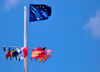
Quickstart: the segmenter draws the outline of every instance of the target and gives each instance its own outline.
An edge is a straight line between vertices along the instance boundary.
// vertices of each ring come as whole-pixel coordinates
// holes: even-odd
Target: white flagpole
[[[27,25],[26,12],[26,6],[24,6],[24,47],[27,47]],[[27,56],[24,60],[24,72],[27,72]]]

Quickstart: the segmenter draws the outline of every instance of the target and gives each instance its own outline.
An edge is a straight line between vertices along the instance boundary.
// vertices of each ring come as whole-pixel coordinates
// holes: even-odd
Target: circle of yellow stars
[[[44,6],[40,6],[42,5],[35,7],[38,9],[39,7],[42,8],[40,7],[44,8]],[[45,14],[46,12],[47,8],[46,10],[45,8]],[[36,18],[34,14],[35,20]],[[39,18],[36,19],[39,20]],[[35,8],[34,10],[36,10]],[[34,12],[33,11],[33,13],[34,13]],[[44,14],[43,15],[44,17]],[[41,18],[42,20],[42,17]]]

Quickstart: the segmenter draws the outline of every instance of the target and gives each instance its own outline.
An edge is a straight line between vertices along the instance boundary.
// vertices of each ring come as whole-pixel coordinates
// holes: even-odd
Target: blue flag
[[[51,15],[51,7],[44,4],[38,4],[40,5],[34,4],[30,4],[30,13],[29,20],[30,22],[35,21],[39,21],[48,19]]]
[[[14,48],[10,47],[9,49],[10,55],[11,60],[13,57],[17,57],[18,53],[16,49],[17,48]]]

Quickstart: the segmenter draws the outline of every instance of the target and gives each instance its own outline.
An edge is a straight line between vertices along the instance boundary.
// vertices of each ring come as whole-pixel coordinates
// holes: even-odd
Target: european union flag
[[[10,55],[11,60],[13,57],[17,57],[18,53],[16,49],[17,48],[10,47],[9,49]]]
[[[44,4],[38,4],[40,5],[34,4],[30,4],[30,18],[29,16],[30,19],[29,20],[30,22],[35,21],[39,21],[48,19],[51,15],[51,7]]]

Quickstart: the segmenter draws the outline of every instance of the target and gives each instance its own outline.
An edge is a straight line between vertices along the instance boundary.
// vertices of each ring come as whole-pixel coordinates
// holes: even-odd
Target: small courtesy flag
[[[28,53],[27,49],[28,51],[28,47],[25,47],[23,48],[24,58],[27,57]]]
[[[10,52],[7,51],[5,47],[4,49],[4,50],[6,57],[7,61],[8,59],[9,55],[10,57]]]
[[[41,50],[43,49],[40,47],[39,48],[35,49],[39,51],[39,58],[43,57],[45,53],[45,50]]]
[[[12,59],[13,58],[18,56],[18,53],[16,49],[17,48],[9,47],[10,57],[11,61]]]
[[[51,51],[54,51],[50,49],[46,51],[46,56],[48,57],[44,59],[43,62],[44,63],[47,59],[51,57]]]
[[[28,53],[27,49],[28,51],[28,47],[24,47],[20,49],[16,48],[16,49],[18,53],[17,59],[20,59],[18,60],[23,59],[26,57],[27,57]]]
[[[32,50],[31,60],[34,59],[35,59],[35,60],[39,58],[39,50]]]
[[[44,53],[44,56],[40,58],[39,63],[43,60],[47,58],[47,57]]]

